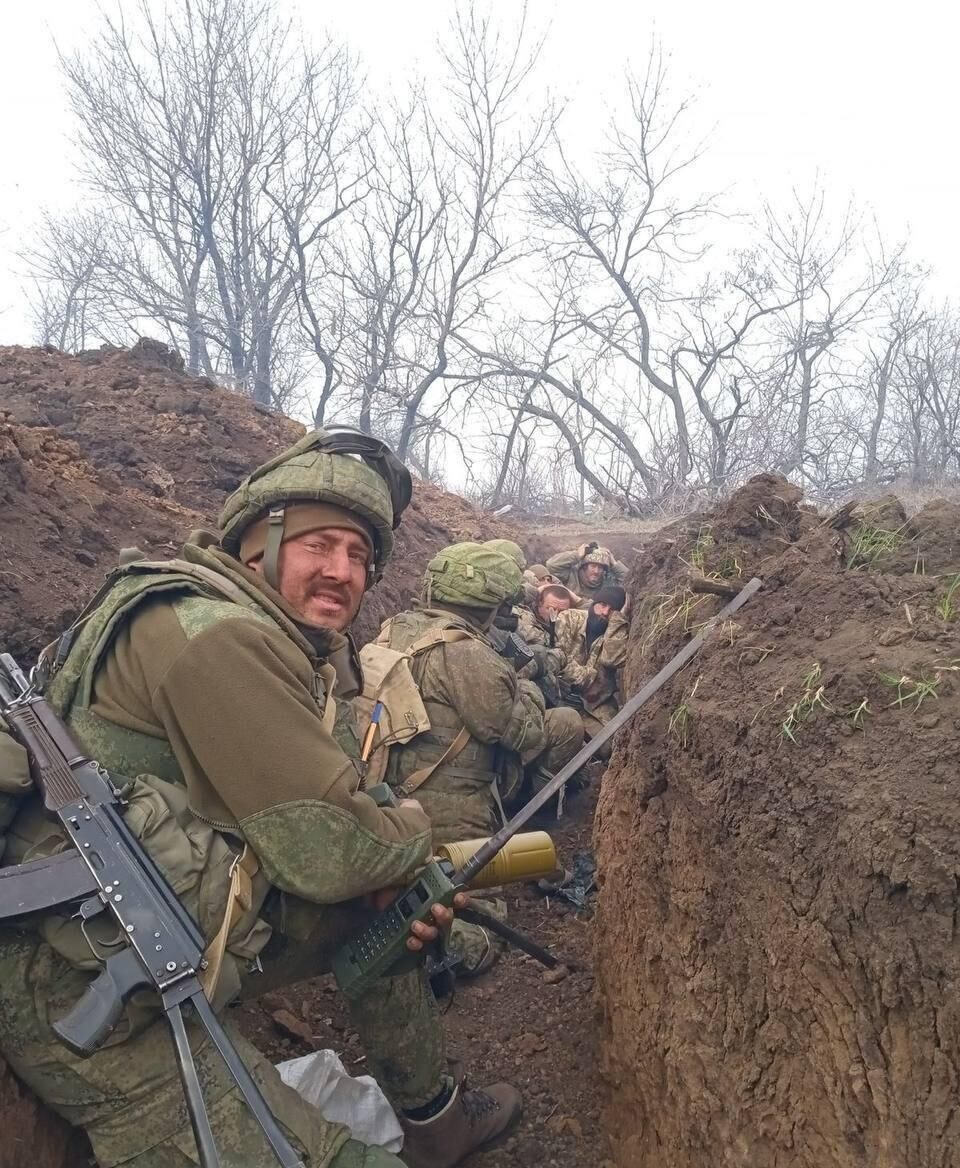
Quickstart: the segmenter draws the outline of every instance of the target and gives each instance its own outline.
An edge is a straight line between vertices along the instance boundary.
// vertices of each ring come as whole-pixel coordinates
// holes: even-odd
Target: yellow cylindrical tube
[[[540,831],[519,834],[513,837],[488,865],[483,868],[471,882],[469,888],[476,890],[518,881],[532,881],[553,875],[558,870],[558,861],[553,841],[548,833]],[[449,860],[458,870],[488,841],[484,838],[445,844],[438,849],[438,857]]]

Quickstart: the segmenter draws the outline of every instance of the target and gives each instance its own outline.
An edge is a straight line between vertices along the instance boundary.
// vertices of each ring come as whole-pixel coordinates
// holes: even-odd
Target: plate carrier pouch
[[[445,643],[452,643],[475,638],[471,632],[456,627],[430,631],[414,641],[406,651],[398,651],[378,639],[365,645],[359,653],[363,677],[363,691],[354,701],[361,741],[368,742],[376,706],[380,706],[372,748],[365,751],[366,770],[363,784],[371,786],[385,781],[391,749],[394,745],[408,745],[414,738],[431,730],[431,723],[410,665],[416,656]],[[395,791],[402,798],[410,798],[439,767],[453,761],[469,743],[470,735],[465,726],[460,731],[437,761],[412,773]]]

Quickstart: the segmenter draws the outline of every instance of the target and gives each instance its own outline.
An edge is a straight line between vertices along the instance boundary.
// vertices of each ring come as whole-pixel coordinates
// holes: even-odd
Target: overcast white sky
[[[818,174],[839,208],[851,194],[874,212],[885,236],[891,240],[909,233],[913,257],[934,267],[936,292],[953,297],[960,265],[960,154],[958,148],[960,9],[939,0],[914,0],[910,4],[845,0],[737,0],[722,6],[714,0],[674,0],[655,6],[623,0],[529,0],[532,21],[550,27],[542,71],[557,95],[573,99],[566,134],[586,146],[599,130],[607,95],[628,58],[641,65],[655,34],[672,56],[675,85],[698,94],[697,124],[711,145],[700,172],[702,188],[728,190],[737,205],[753,206],[766,197],[779,202],[795,183],[807,189]],[[31,337],[15,251],[28,236],[40,206],[67,207],[72,200],[70,126],[57,66],[54,38],[64,47],[77,46],[98,22],[95,0],[29,0],[16,6],[4,3],[0,61],[0,343],[30,343]],[[319,0],[297,6],[306,28],[320,34],[325,28],[362,54],[373,82],[433,67],[434,47],[452,9],[449,0]],[[517,10],[517,0],[497,0],[506,15]]]

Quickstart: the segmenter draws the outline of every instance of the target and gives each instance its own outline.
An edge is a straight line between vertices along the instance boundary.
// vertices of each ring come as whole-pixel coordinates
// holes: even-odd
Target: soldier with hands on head
[[[629,575],[628,567],[616,559],[612,552],[594,541],[582,545],[574,550],[558,553],[547,560],[546,567],[559,581],[581,598],[581,607],[586,608],[595,599],[599,589],[608,585],[624,586]]]
[[[210,940],[208,995],[218,1011],[242,992],[250,996],[326,970],[332,955],[432,855],[430,821],[416,799],[381,808],[361,790],[356,738],[348,698],[360,688],[356,657],[345,632],[392,552],[395,528],[411,496],[410,475],[383,443],[347,429],[312,433],[252,474],[225,503],[219,544],[211,537],[188,542],[174,562],[132,562],[114,574],[62,644],[46,695],[82,745],[125,786],[126,819]],[[85,1061],[60,1044],[49,1025],[83,994],[115,940],[101,917],[85,923],[53,913],[0,930],[0,1049],[17,1074],[52,1108],[88,1133],[100,1168],[190,1168],[195,1152],[170,1039],[154,995],[134,994],[110,1042]],[[270,1062],[226,1022],[232,1039],[307,1168],[447,1168],[507,1129],[521,1111],[519,1094],[506,1084],[479,1092],[449,1078],[438,1011],[420,964],[388,977],[352,1005],[353,1022],[367,1051],[368,1065],[397,1110],[406,1134],[403,1159],[359,1143],[283,1084]],[[230,1168],[260,1168],[270,1160],[258,1128],[201,1030],[190,1036],[220,1155]],[[8,831],[4,863],[18,863],[60,849],[62,842],[33,795],[23,802]],[[418,951],[452,921],[450,910],[435,909],[433,925],[415,924],[406,946]]]

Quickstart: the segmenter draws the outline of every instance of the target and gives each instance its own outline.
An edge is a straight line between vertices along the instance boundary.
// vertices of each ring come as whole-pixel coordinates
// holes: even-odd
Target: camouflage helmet
[[[413,493],[409,472],[383,441],[348,428],[334,426],[307,433],[300,441],[253,471],[227,499],[220,517],[221,545],[230,555],[238,555],[243,532],[260,517],[269,516],[270,526],[264,558],[265,576],[276,587],[276,557],[283,536],[284,508],[291,503],[328,503],[355,514],[370,530],[374,548],[374,563],[371,567],[371,583],[379,577],[394,548],[394,532]]]
[[[494,550],[507,556],[515,562],[522,573],[526,567],[526,558],[524,553],[520,546],[514,541],[506,539],[492,539],[484,542],[483,546]]]
[[[449,546],[434,556],[428,564],[424,579],[424,598],[428,604],[433,601],[481,609],[493,609],[518,593],[522,586],[522,576],[520,568],[512,557],[486,544],[466,542]]]
[[[615,563],[615,558],[613,554],[609,549],[593,544],[587,546],[588,550],[586,550],[581,558],[580,563],[582,565],[593,563],[599,564],[609,569],[613,567]]]

